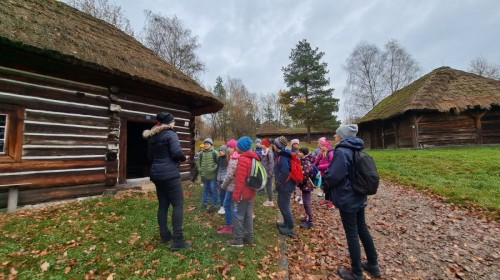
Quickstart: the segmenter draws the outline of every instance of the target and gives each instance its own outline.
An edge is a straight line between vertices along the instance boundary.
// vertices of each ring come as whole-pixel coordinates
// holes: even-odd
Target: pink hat
[[[236,149],[237,145],[237,141],[235,139],[231,139],[227,141],[226,146],[231,148]]]
[[[324,146],[328,149],[332,148],[331,147],[331,143],[326,139],[325,139],[319,143],[321,144],[319,145]]]

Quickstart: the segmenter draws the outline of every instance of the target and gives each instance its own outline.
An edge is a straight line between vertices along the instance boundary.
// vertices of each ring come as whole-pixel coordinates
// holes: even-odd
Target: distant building
[[[500,144],[500,81],[457,70],[447,67],[442,67],[434,70],[404,88],[393,93],[378,104],[359,121],[359,135],[365,142],[365,146],[372,149],[395,148],[413,148],[439,146],[462,145]]]

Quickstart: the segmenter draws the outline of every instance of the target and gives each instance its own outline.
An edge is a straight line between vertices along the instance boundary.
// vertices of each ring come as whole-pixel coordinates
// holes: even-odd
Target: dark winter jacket
[[[274,167],[275,180],[276,186],[277,191],[293,191],[297,184],[290,179],[290,164],[291,150],[285,148],[285,149],[277,153],[277,158],[276,163]]]
[[[227,174],[228,160],[227,156],[225,155],[222,156],[219,156],[217,166],[218,166],[217,171],[217,181],[221,183],[223,182]]]
[[[354,212],[366,207],[367,200],[367,196],[355,192],[351,186],[351,183],[349,179],[353,170],[353,150],[360,150],[364,149],[364,144],[363,140],[357,137],[351,137],[342,140],[337,144],[332,162],[332,167],[333,173],[328,182],[332,201],[335,206],[341,211],[348,212]]]
[[[176,132],[166,125],[158,125],[149,130],[145,130],[143,133],[143,137],[147,139],[148,143],[148,158],[150,162],[152,162],[150,174],[150,180],[152,181],[169,180],[179,178],[180,174],[179,168],[180,162],[187,160],[184,155]]]

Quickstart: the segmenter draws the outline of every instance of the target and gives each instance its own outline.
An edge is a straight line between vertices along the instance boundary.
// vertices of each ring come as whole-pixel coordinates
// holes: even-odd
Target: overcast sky
[[[481,55],[491,63],[500,64],[500,0],[494,0],[309,0],[277,0],[273,1],[249,0],[114,0],[115,4],[121,6],[125,15],[129,18],[136,33],[141,32],[144,25],[144,9],[170,17],[176,15],[198,40],[201,46],[196,53],[209,69],[201,77],[203,86],[214,87],[217,76],[241,79],[250,92],[261,94],[275,93],[285,88],[281,68],[290,64],[289,55],[300,40],[306,39],[313,49],[326,53],[322,60],[328,64],[330,87],[335,89],[334,96],[342,100],[342,92],[346,82],[346,74],[343,67],[355,46],[363,40],[382,49],[387,40],[394,39],[419,63],[423,75],[442,65],[465,71],[471,60]]]

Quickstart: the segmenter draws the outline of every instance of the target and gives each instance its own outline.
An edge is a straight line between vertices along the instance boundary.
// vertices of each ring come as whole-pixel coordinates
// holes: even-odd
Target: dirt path
[[[384,279],[500,279],[500,223],[479,218],[469,211],[443,202],[438,198],[424,194],[415,190],[383,181],[378,194],[370,198],[367,210],[367,218],[379,255],[379,263],[382,269]],[[344,235],[338,211],[327,210],[319,207],[320,198],[313,194],[316,225],[312,230],[297,230],[299,236],[296,240],[287,239],[290,279],[338,279],[335,272],[340,265],[349,267],[349,259]],[[304,213],[302,206],[295,202],[292,209],[297,218]],[[305,236],[309,236],[309,241],[305,242]],[[370,279],[368,274],[365,274],[366,279]]]

